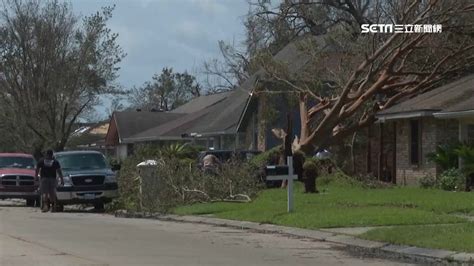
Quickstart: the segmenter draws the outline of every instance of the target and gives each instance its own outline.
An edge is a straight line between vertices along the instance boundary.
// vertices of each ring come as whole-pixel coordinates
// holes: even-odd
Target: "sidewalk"
[[[349,249],[363,254],[381,256],[389,258],[408,259],[415,262],[428,263],[458,264],[463,265],[474,265],[474,253],[463,253],[451,251],[414,247],[360,239],[354,236],[371,229],[370,227],[344,228],[313,230],[304,229],[267,224],[261,224],[252,222],[228,220],[201,216],[189,216],[167,215],[140,213],[131,213],[124,211],[117,211],[114,216],[125,218],[148,218],[166,221],[189,223],[198,223],[224,227],[230,227],[245,230],[249,230],[260,233],[266,233],[279,234],[287,236],[330,242],[343,245]]]

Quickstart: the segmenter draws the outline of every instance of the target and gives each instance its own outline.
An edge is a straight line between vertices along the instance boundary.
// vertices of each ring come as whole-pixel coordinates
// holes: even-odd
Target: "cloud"
[[[208,14],[213,14],[224,13],[227,11],[227,7],[222,3],[227,2],[223,0],[217,1],[219,0],[189,0],[191,4],[195,5],[202,11]]]
[[[130,87],[134,85],[140,85],[151,78],[153,74],[160,71],[164,67],[171,67],[178,71],[190,70],[201,64],[205,60],[220,56],[217,44],[219,40],[231,41],[236,37],[238,41],[244,37],[244,30],[240,18],[248,11],[248,6],[245,0],[104,0],[100,1],[90,0],[74,1],[74,11],[86,15],[98,10],[103,5],[117,4],[113,16],[109,24],[111,30],[119,34],[118,41],[128,56],[121,63],[120,77],[118,81],[126,87]]]

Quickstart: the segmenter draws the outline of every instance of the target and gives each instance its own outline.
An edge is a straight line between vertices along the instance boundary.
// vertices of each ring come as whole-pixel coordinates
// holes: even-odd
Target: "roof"
[[[237,89],[225,94],[227,96],[219,101],[196,112],[185,115],[167,123],[163,124],[132,136],[129,140],[140,141],[144,141],[148,140],[181,138],[182,135],[195,133],[200,134],[218,135],[223,134],[231,134],[235,133],[240,116],[243,111],[250,92],[241,87]]]
[[[122,112],[115,112],[113,116],[118,130],[119,137],[121,140],[125,140],[130,137],[134,135],[147,130],[154,127],[176,119],[183,116],[184,114],[165,112],[148,112],[140,111],[142,112],[132,111],[124,111]]]
[[[193,113],[198,111],[215,104],[221,101],[227,97],[231,94],[231,91],[227,91],[229,92],[224,92],[208,95],[196,97],[187,103],[169,112],[176,113]]]
[[[455,81],[444,85],[425,93],[419,95],[415,97],[402,102],[392,107],[377,113],[377,118],[384,119],[400,119],[418,116],[430,116],[436,113],[449,113],[470,111],[474,111],[474,74],[471,74]]]
[[[71,135],[75,136],[79,136],[85,134],[104,135],[104,137],[107,133],[109,125],[110,120],[104,120],[106,121],[102,121],[94,123],[77,123],[75,128],[72,134]]]
[[[152,127],[146,128],[126,137],[120,136],[122,140],[126,139],[131,142],[174,139],[179,139],[186,135],[206,135],[210,136],[214,135],[235,134],[242,116],[244,114],[251,95],[256,83],[265,75],[265,71],[261,69],[252,75],[237,88],[231,91],[207,96],[201,96],[178,108],[170,112],[174,114],[182,114],[181,115]],[[284,63],[290,71],[296,72],[309,62],[310,58],[299,49],[297,41],[286,46],[273,57],[273,61]],[[322,38],[315,39],[318,45],[329,47]]]
[[[22,153],[0,153],[0,157],[26,157],[30,158],[28,157],[34,157],[30,154]]]
[[[325,50],[327,56],[318,59],[322,61],[315,68],[319,70],[324,69],[332,69],[339,66],[341,62],[341,48],[328,41],[328,39],[321,36],[315,37],[316,36],[307,37],[305,36],[300,38],[300,39],[288,44],[273,57],[273,61],[277,63],[281,63],[286,66],[290,74],[298,74],[306,66],[311,63],[312,58],[300,47],[300,43],[306,41],[310,38],[314,45],[318,45],[324,52]],[[241,130],[243,126],[253,110],[250,106],[256,106],[256,97],[250,97],[248,100],[238,123],[237,130]],[[260,76],[265,77],[265,72],[262,68],[258,72],[249,78],[248,83],[244,83],[243,86],[253,86],[257,81]]]

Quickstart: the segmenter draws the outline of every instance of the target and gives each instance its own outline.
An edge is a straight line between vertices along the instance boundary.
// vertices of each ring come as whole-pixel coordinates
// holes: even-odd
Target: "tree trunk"
[[[351,154],[352,170],[352,174],[355,174],[356,172],[356,166],[355,149],[355,145],[357,133],[356,131],[353,135],[353,137],[351,143]]]
[[[317,171],[313,170],[305,170],[304,173],[304,177],[305,193],[318,193],[316,186]]]

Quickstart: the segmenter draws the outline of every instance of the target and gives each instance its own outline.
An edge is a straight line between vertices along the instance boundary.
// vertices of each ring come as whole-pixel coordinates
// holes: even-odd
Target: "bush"
[[[121,209],[136,210],[139,208],[139,184],[138,173],[136,167],[137,164],[144,160],[138,156],[137,156],[133,156],[128,158],[121,163],[121,169],[118,173],[117,178],[118,188],[120,197],[112,202],[108,207],[111,210]]]
[[[243,200],[247,201],[253,198],[260,189],[261,185],[255,175],[255,168],[248,163],[233,160],[221,165],[216,175],[205,174],[197,168],[196,159],[200,148],[178,144],[163,147],[155,146],[143,146],[136,150],[135,154],[122,162],[122,167],[117,176],[120,197],[107,206],[109,210],[124,209],[135,211],[167,212],[171,208],[181,205],[190,204],[197,202],[204,202],[226,200]],[[146,160],[154,160],[158,162],[157,167],[150,169],[152,178],[143,179],[144,183],[141,187],[137,164]],[[143,190],[140,194],[140,186]]]
[[[303,168],[304,184],[305,189],[305,193],[317,193],[318,191],[316,187],[316,179],[318,175],[318,169],[317,160],[313,158],[309,158],[305,160],[305,161],[302,168]]]
[[[314,158],[306,158],[306,159],[303,165],[303,169],[306,171],[318,172],[318,168],[319,160],[318,160]]]
[[[447,143],[449,144],[444,144],[436,146],[436,151],[427,155],[428,160],[433,162],[437,165],[444,171],[448,170],[452,168],[456,168],[458,164],[458,154],[456,153],[456,149],[461,145],[458,143]]]
[[[431,175],[427,175],[421,178],[420,178],[419,182],[419,186],[422,188],[435,188],[437,186],[437,182],[436,178],[435,178]]]
[[[166,212],[172,208],[181,205],[185,205],[199,202],[243,200],[248,201],[255,197],[261,186],[253,174],[253,169],[249,164],[241,162],[237,160],[233,160],[221,165],[216,174],[206,174],[196,168],[194,164],[187,161],[174,158],[162,158],[156,170],[156,178],[147,183],[146,188],[143,192],[143,206],[145,211],[162,212]]]
[[[460,170],[454,168],[446,170],[442,173],[439,179],[439,188],[445,190],[450,191],[459,190],[463,190],[465,185],[465,178],[463,174]]]
[[[474,174],[474,145],[465,143],[461,145],[455,150],[455,151],[458,156],[463,160],[463,167],[462,169],[464,173],[468,176],[472,174]]]
[[[249,162],[251,166],[253,166],[258,169],[262,168],[269,164],[275,164],[278,160],[280,155],[281,149],[280,145],[276,147],[269,150],[254,156]]]

